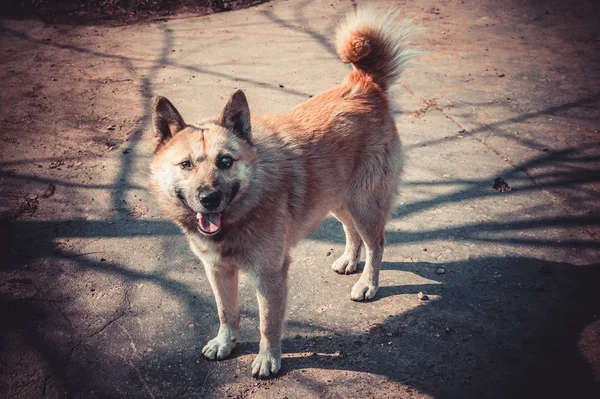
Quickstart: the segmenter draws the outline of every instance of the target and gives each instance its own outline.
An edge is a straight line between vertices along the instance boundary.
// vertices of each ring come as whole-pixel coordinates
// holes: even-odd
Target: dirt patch
[[[122,25],[143,20],[163,20],[169,16],[181,13],[203,15],[246,8],[255,5],[265,2],[267,0],[179,0],[175,1],[163,0],[22,0],[18,1],[6,0],[0,0],[0,14],[16,18],[33,18],[40,19],[48,23],[71,24],[95,24],[100,23],[114,25]]]
[[[412,113],[413,118],[418,119],[418,118],[422,118],[430,109],[435,108],[438,104],[438,100],[434,98],[430,98],[432,99],[424,99],[421,104],[420,108],[416,111]]]

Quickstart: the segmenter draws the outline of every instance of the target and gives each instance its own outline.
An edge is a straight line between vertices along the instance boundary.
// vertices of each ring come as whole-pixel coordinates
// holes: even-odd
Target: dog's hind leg
[[[381,264],[385,243],[385,226],[389,212],[389,200],[378,198],[367,200],[363,199],[348,203],[349,209],[352,214],[356,228],[365,244],[366,250],[366,260],[364,269],[359,279],[352,288],[351,295],[351,299],[355,301],[362,301],[371,299],[375,296],[378,289],[380,265]]]
[[[204,347],[202,351],[203,355],[209,359],[222,359],[226,357],[230,354],[236,343],[239,323],[239,309],[237,296],[238,290],[238,271],[235,266],[221,265],[216,266],[205,264],[206,273],[213,290],[218,310],[218,314],[220,322],[220,327],[217,336],[208,342]]]
[[[337,219],[343,224],[343,228],[345,233],[346,241],[344,253],[333,263],[332,268],[334,271],[340,274],[350,274],[355,272],[359,263],[361,254],[362,240],[360,235],[355,226],[355,224],[351,214],[347,207],[344,205],[332,212]]]

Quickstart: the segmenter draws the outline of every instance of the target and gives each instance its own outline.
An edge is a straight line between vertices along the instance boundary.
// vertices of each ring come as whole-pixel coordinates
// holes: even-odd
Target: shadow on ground
[[[336,332],[329,337],[298,336],[284,340],[285,353],[312,352],[310,357],[285,359],[282,375],[298,369],[318,368],[364,372],[378,374],[435,397],[564,397],[574,395],[589,397],[599,392],[590,363],[597,362],[597,339],[600,329],[597,283],[600,277],[600,263],[581,265],[525,257],[491,256],[446,263],[383,263],[382,270],[405,271],[437,280],[440,284],[381,287],[378,298],[424,292],[437,297],[405,313],[391,314],[383,323],[375,325],[368,333],[355,335]],[[81,271],[93,271],[114,276],[125,285],[143,282],[155,284],[185,306],[187,318],[200,327],[183,343],[197,342],[191,347],[173,346],[167,351],[144,354],[144,361],[134,365],[136,353],[123,353],[124,362],[101,350],[108,344],[103,339],[120,340],[118,330],[103,338],[101,333],[122,318],[132,320],[149,315],[139,314],[131,307],[125,290],[121,305],[99,326],[86,332],[68,324],[71,316],[63,314],[60,303],[73,299],[59,295],[61,288],[42,288],[44,292],[55,291],[50,298],[37,295],[37,283],[54,284],[53,275],[34,278],[18,277],[4,281],[12,290],[1,290],[0,305],[3,321],[0,331],[4,345],[2,352],[34,353],[43,359],[44,366],[53,377],[53,386],[43,388],[48,391],[99,396],[128,393],[136,396],[139,382],[147,381],[145,388],[157,395],[166,394],[162,384],[170,385],[169,393],[185,394],[187,386],[203,379],[214,364],[199,358],[199,344],[205,341],[214,322],[212,300],[198,295],[193,288],[158,273],[143,273],[114,264],[94,261],[72,254],[49,253],[44,241],[17,225],[9,234],[14,240],[34,239],[39,250],[15,263],[1,263],[22,269],[37,256],[49,257],[49,262],[65,260]],[[258,344],[245,342],[236,349],[237,353],[255,352]],[[131,382],[130,388],[114,384],[108,377]],[[303,383],[319,392],[320,384],[307,378]],[[442,267],[446,272],[438,276],[435,270]]]
[[[411,272],[440,284],[383,286],[377,298],[424,293],[436,297],[405,313],[393,314],[364,334],[346,334],[333,330],[329,337],[311,337],[310,331],[321,327],[300,325],[293,328],[310,333],[283,341],[286,353],[311,352],[313,356],[285,359],[282,372],[284,376],[298,369],[319,368],[377,374],[434,397],[506,397],[590,395],[598,391],[596,347],[600,326],[596,287],[600,274],[600,265],[549,261],[535,257],[500,255],[469,258],[463,261],[431,263],[417,262],[383,263],[382,270]],[[206,379],[211,368],[219,366],[201,359],[198,352],[216,325],[211,295],[199,295],[194,287],[168,276],[166,271],[145,271],[57,247],[55,238],[129,238],[157,236],[184,244],[177,228],[168,222],[122,218],[113,220],[40,222],[16,220],[2,223],[2,241],[7,247],[2,256],[2,272],[15,277],[6,280],[1,295],[3,350],[14,361],[20,352],[34,351],[52,379],[43,391],[103,396],[127,393],[136,396],[140,388],[159,396],[200,392],[206,388],[196,382]],[[388,231],[388,245],[404,245],[442,240],[523,246],[597,249],[597,240],[590,237],[550,240],[540,232],[547,228],[596,229],[600,224],[598,217],[590,215],[519,219],[468,224],[416,232]],[[164,335],[187,335],[184,339],[172,340],[153,353],[136,353],[135,345],[116,359],[108,340],[126,341],[144,332],[135,319],[151,317],[148,313],[138,313],[130,298],[134,286],[141,283],[152,284],[183,305],[185,321],[199,327],[189,333],[181,323]],[[60,286],[66,275],[83,276],[92,271],[124,287],[113,310],[101,322],[80,327],[83,315],[65,314],[64,306],[78,290]],[[467,182],[465,190],[427,200],[412,202],[398,208],[393,218],[404,218],[440,206],[500,194],[491,188],[491,180]],[[343,244],[343,233],[338,222],[328,218],[310,238],[317,241]],[[514,196],[540,189],[519,169],[507,169],[504,177],[515,186]],[[554,176],[559,184],[576,186],[583,176],[568,171],[562,176]],[[243,342],[233,356],[256,352],[257,342]],[[308,377],[301,383],[317,392],[324,387]],[[116,386],[106,376],[122,381],[131,381],[130,387]],[[553,162],[551,154],[530,163]],[[600,173],[596,172],[583,179],[596,182]],[[578,160],[576,151],[561,151]],[[435,273],[440,266],[444,274]]]
[[[358,335],[334,335],[334,339],[287,339],[284,343],[287,352],[314,352],[314,357],[287,359],[283,366],[283,374],[292,370],[314,367],[375,373],[437,398],[466,397],[565,397],[573,395],[592,397],[600,391],[589,364],[594,358],[595,346],[581,348],[582,336],[596,337],[600,330],[599,311],[595,290],[596,282],[600,275],[600,264],[576,265],[523,257],[485,257],[450,263],[384,263],[383,270],[407,271],[432,278],[437,268],[442,267],[447,271],[438,281],[442,284],[382,287],[378,297],[426,292],[440,297],[402,314],[391,314],[386,321],[373,327],[369,333]],[[495,271],[499,277],[491,284],[481,277]],[[317,393],[325,386],[314,386]],[[333,352],[341,352],[339,357],[331,356]]]
[[[167,221],[130,219],[122,212],[105,220],[3,220],[0,227],[2,285],[0,291],[0,350],[2,354],[0,391],[15,397],[204,396],[221,382],[209,375],[229,366],[206,362],[198,356],[201,346],[215,329],[213,298],[165,271],[123,264],[56,243],[60,240],[87,238],[130,240],[139,237],[160,237],[177,248],[185,246],[178,230]],[[307,368],[372,373],[435,397],[591,397],[598,396],[600,316],[597,286],[600,276],[600,264],[544,260],[537,257],[498,254],[442,263],[408,262],[384,263],[383,270],[414,273],[440,284],[384,286],[380,289],[378,299],[421,292],[436,297],[402,314],[393,314],[364,334],[347,334],[333,330],[329,337],[310,337],[311,330],[320,327],[297,324],[308,333],[284,339],[285,353],[312,352],[312,356],[285,359],[282,376]],[[558,217],[545,216],[462,224],[416,232],[388,231],[388,245],[401,245],[441,240],[523,246],[539,249],[560,247],[585,251],[599,248],[593,232],[600,224],[594,214],[565,215]],[[597,204],[594,190],[587,192],[587,185],[600,183],[600,169],[588,166],[599,160],[597,142],[581,146],[553,150],[506,169],[502,177],[513,186],[513,196],[557,188],[573,190],[576,204]],[[410,181],[406,189],[461,184],[464,189],[400,206],[392,216],[396,219],[408,217],[440,206],[500,195],[491,189],[492,180]],[[163,50],[141,82],[141,101],[146,114],[141,116],[138,124],[146,126],[151,105],[153,72],[167,65],[202,73],[202,67],[179,65],[168,59],[173,40],[170,30],[165,28]],[[310,2],[298,4],[295,22],[285,21],[269,10],[262,13],[270,20],[306,34],[330,53],[332,49],[322,34],[305,27],[302,11]],[[161,299],[144,295],[145,308],[131,307],[131,299],[142,284],[152,285],[181,305],[181,313],[160,310]],[[92,300],[112,301],[106,312],[98,315],[78,313],[77,302],[95,293],[94,284],[115,288],[113,295]],[[118,210],[131,183],[132,156],[121,156],[121,173],[113,185],[96,187],[111,191],[113,204]],[[578,100],[506,120],[507,125],[541,115],[553,115],[581,105],[597,103],[598,93]],[[163,331],[152,331],[154,350],[142,353],[130,337],[146,335],[143,319],[178,321],[159,325]],[[329,219],[309,238],[326,243],[343,243],[343,233],[338,223]],[[535,232],[548,228],[574,228],[585,234],[557,241]],[[68,186],[74,183],[3,172],[2,177],[17,183],[24,180]],[[329,384],[298,378],[316,394],[339,384],[334,378]],[[237,347],[234,357],[257,351],[257,342],[244,342]],[[567,167],[549,174],[531,170],[562,162]],[[11,376],[24,371],[19,387],[11,386]],[[42,369],[43,384],[25,370]],[[241,79],[245,84],[264,86],[268,83]],[[130,343],[114,351],[112,341]],[[287,94],[305,97],[309,94],[290,90]],[[130,69],[130,59],[116,59]],[[147,253],[140,248],[140,265]],[[165,259],[165,270],[172,260]],[[88,51],[73,47],[74,52]]]

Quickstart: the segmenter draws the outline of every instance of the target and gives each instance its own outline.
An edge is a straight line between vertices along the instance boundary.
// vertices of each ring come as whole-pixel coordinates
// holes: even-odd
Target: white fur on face
[[[212,189],[218,181],[230,188],[234,182],[239,182],[241,192],[250,184],[252,173],[252,165],[255,155],[250,146],[223,128],[214,124],[207,124],[199,128],[189,127],[177,134],[165,147],[155,159],[152,166],[152,178],[158,188],[163,192],[173,198],[177,196],[177,189],[186,192],[191,192],[201,187]],[[217,158],[229,154],[234,160],[233,166],[229,169],[218,169],[217,164]],[[190,161],[193,165],[192,170],[184,170],[178,165],[184,161]]]

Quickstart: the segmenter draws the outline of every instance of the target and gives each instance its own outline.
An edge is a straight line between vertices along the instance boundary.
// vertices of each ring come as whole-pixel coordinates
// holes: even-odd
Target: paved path
[[[337,276],[329,266],[343,250],[342,225],[330,218],[294,251],[282,376],[264,382],[250,378],[250,365],[258,348],[257,306],[249,280],[241,281],[241,343],[230,360],[209,363],[200,355],[203,344],[217,332],[218,323],[209,284],[180,232],[161,216],[146,190],[151,149],[148,132],[149,109],[155,95],[167,96],[191,123],[219,111],[234,88],[245,89],[253,113],[281,112],[340,82],[348,70],[336,57],[331,43],[337,24],[353,2],[331,1],[275,1],[245,10],[203,17],[181,16],[158,22],[120,27],[54,27],[31,21],[2,21],[2,49],[6,62],[0,73],[7,90],[1,95],[3,124],[0,201],[12,220],[2,222],[4,248],[0,273],[0,396],[8,398],[69,397],[236,398],[423,398],[592,397],[600,388],[600,307],[598,302],[600,202],[600,97],[598,12],[592,1],[569,7],[557,1],[540,7],[516,1],[403,1],[405,14],[427,28],[418,44],[425,50],[390,93],[408,159],[401,197],[387,231],[388,242],[377,301],[352,303],[348,295],[357,275]],[[513,190],[501,192],[492,187],[499,177]],[[46,199],[42,194],[51,184],[56,190]],[[430,298],[421,302],[419,291]]]

